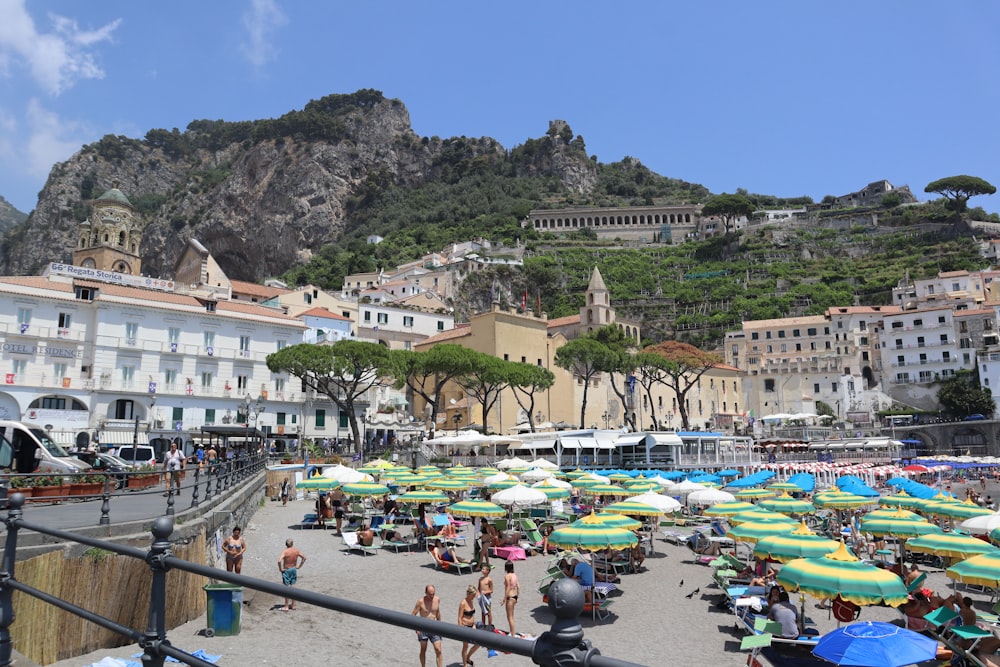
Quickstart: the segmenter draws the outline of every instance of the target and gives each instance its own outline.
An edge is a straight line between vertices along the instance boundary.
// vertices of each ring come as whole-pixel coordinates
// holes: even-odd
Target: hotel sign
[[[13,343],[4,341],[0,343],[0,351],[12,354],[31,355],[35,355],[40,354],[47,357],[60,358],[82,358],[82,351],[77,349],[69,348],[62,348],[44,345],[35,345],[28,343]]]
[[[170,291],[174,290],[174,281],[149,277],[140,276],[58,263],[50,263],[46,271],[46,275],[58,275],[92,280],[125,286]]]

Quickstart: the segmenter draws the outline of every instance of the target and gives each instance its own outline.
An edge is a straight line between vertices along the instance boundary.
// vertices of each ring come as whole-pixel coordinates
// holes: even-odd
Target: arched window
[[[125,240],[126,236],[124,231],[119,232],[118,241],[118,246],[123,247],[125,246]]]

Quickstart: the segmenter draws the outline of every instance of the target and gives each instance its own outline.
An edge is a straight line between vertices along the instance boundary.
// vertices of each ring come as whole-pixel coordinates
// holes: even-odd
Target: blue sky
[[[281,2],[277,0],[175,0],[168,2],[45,0],[0,0],[0,193],[23,212],[31,210],[52,166],[108,133],[140,138],[151,128],[185,128],[192,119],[244,120],[274,117],[326,95],[372,87],[404,102],[419,136],[492,136],[509,148],[544,134],[551,119],[565,119],[603,163],[633,156],[657,173],[703,184],[715,193],[746,190],[782,196],[845,194],[881,178],[909,186],[923,201],[925,184],[945,176],[968,173],[1000,185],[1000,3],[991,1],[693,2],[454,2]],[[989,211],[1000,211],[1000,194],[971,200]]]

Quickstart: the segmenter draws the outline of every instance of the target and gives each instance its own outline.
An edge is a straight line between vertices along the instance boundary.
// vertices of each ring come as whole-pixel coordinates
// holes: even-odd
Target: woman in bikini
[[[471,585],[467,587],[465,599],[460,600],[458,618],[458,624],[464,627],[475,628],[475,599],[478,593],[478,589]],[[473,666],[472,655],[480,646],[467,642],[463,642],[461,667]]]
[[[515,636],[514,610],[519,596],[519,584],[517,576],[514,572],[514,563],[509,561],[505,564],[504,590],[505,588],[504,601],[504,605],[506,609],[510,635]]]
[[[335,519],[336,529],[336,535],[342,535],[342,525],[344,514],[343,504],[345,497],[344,493],[339,488],[328,494],[328,498],[333,511],[333,515]]]

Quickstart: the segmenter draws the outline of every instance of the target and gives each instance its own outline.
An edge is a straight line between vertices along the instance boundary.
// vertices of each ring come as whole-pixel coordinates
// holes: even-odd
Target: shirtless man
[[[368,524],[363,524],[361,530],[358,531],[357,536],[359,543],[364,546],[372,546],[374,541],[375,533]]]
[[[282,580],[284,585],[291,587],[296,583],[298,570],[303,566],[306,561],[306,557],[296,548],[294,548],[292,539],[287,539],[285,543],[287,548],[281,552],[278,561],[279,570],[282,575]],[[295,602],[286,597],[284,600],[284,607],[280,608],[283,611],[295,610]]]
[[[494,589],[494,583],[490,575],[491,571],[491,565],[487,563],[482,566],[481,576],[478,582],[478,592],[479,594],[478,603],[482,613],[482,624],[491,626],[493,625],[492,604],[492,597]]]
[[[242,564],[243,556],[247,548],[246,542],[241,535],[241,528],[237,526],[233,528],[232,535],[225,540],[223,544],[223,549],[226,555],[226,563],[227,571],[233,571],[240,575]]]
[[[414,608],[412,614],[430,619],[441,621],[440,600],[436,595],[436,591],[434,585],[426,585],[424,596],[418,599]],[[427,644],[432,644],[435,651],[437,667],[443,667],[443,660],[440,636],[417,631],[417,635],[420,646],[420,651],[419,655],[421,667],[425,667]]]

